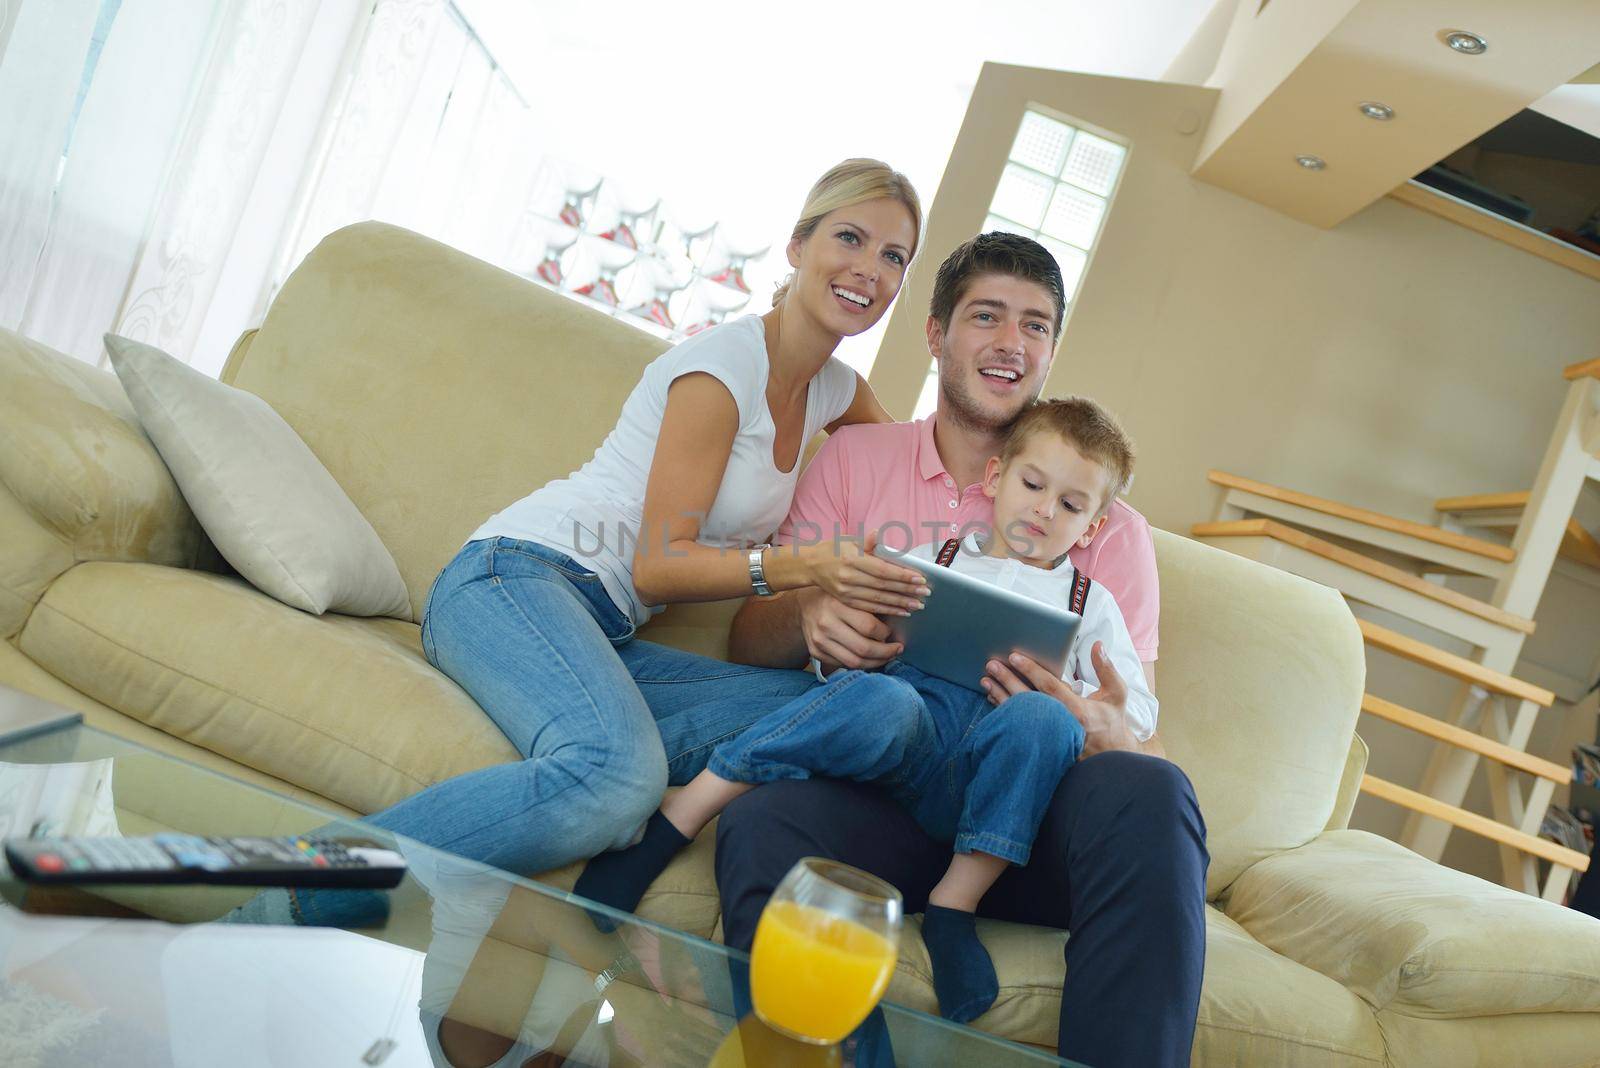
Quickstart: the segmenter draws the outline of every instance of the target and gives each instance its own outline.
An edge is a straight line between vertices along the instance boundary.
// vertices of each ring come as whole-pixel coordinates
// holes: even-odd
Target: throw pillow
[[[143,426],[201,524],[222,555],[250,584],[285,604],[318,615],[329,611],[358,616],[390,616],[411,620],[409,596],[395,562],[373,528],[297,433],[263,399],[209,377],[152,346],[108,333],[105,339],[111,362]]]

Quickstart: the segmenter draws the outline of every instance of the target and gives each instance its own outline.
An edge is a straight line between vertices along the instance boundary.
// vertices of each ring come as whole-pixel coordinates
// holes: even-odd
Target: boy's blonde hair
[[[1041,433],[1054,433],[1066,441],[1083,456],[1105,468],[1108,475],[1107,486],[1096,512],[1096,517],[1105,514],[1115,496],[1126,491],[1132,476],[1136,455],[1134,443],[1111,413],[1089,398],[1080,395],[1034,401],[1013,423],[1000,456],[1003,465],[1010,462],[1030,438]]]
[[[886,197],[894,199],[906,207],[912,218],[914,231],[913,246],[907,257],[914,258],[922,227],[922,211],[919,198],[909,179],[881,161],[868,158],[852,158],[837,164],[820,177],[810,190],[790,238],[804,241],[813,234],[824,217],[834,211],[867,201]],[[793,278],[792,273],[777,289],[771,299],[775,309],[786,296]]]

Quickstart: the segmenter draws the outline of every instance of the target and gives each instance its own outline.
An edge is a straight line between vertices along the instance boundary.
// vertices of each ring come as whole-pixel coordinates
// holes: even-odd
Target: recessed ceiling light
[[[1452,49],[1460,53],[1470,55],[1479,55],[1485,53],[1488,47],[1488,42],[1481,36],[1464,30],[1449,30],[1442,33],[1443,41]]]
[[[1299,166],[1307,170],[1316,171],[1320,171],[1326,168],[1327,164],[1322,158],[1314,155],[1298,155],[1295,160]]]
[[[1382,103],[1367,100],[1359,105],[1359,109],[1362,114],[1372,119],[1380,121],[1389,121],[1395,116],[1392,108]]]

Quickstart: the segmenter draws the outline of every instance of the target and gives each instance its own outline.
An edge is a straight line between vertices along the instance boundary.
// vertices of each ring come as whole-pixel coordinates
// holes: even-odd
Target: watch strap
[[[750,548],[748,556],[748,570],[752,588],[755,594],[762,597],[773,596],[773,591],[765,579],[763,554],[770,545],[763,544]]]

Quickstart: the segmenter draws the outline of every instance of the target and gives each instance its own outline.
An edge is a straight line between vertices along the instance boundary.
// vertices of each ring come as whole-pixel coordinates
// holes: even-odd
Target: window
[[[1128,152],[1125,146],[1045,114],[1028,109],[1023,116],[984,223],[984,231],[1006,231],[1033,237],[1053,254],[1062,272],[1068,315],[1076,297],[1088,260],[1101,230]],[[913,416],[920,419],[934,410],[937,394],[937,364],[930,368]]]

